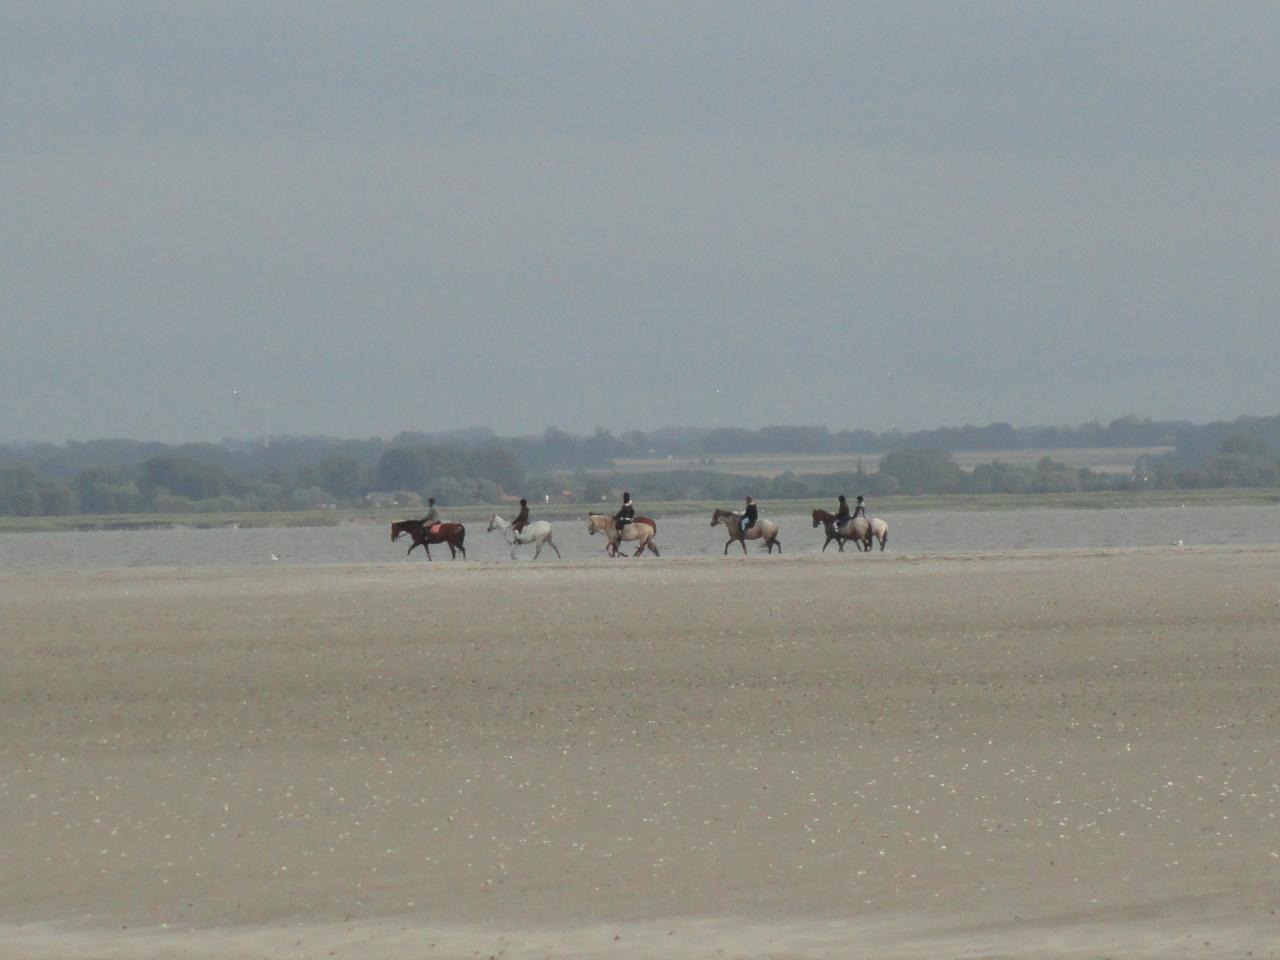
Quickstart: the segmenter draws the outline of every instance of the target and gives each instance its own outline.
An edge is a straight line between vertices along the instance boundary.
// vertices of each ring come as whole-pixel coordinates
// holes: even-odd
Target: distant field
[[[872,472],[878,468],[881,454],[844,455],[826,454],[771,454],[765,455],[740,454],[709,457],[626,458],[615,460],[612,468],[596,468],[593,473],[622,473],[663,472],[683,469],[706,470],[745,475],[772,477],[789,471],[798,474],[855,471],[860,461],[864,470]],[[1004,451],[1000,450],[959,452],[953,456],[957,464],[968,471],[977,465],[997,460],[1016,465],[1032,466],[1045,456],[1072,467],[1087,467],[1100,473],[1129,474],[1140,455],[1159,455],[1171,451],[1172,447],[1130,447],[1126,448],[1047,448]]]

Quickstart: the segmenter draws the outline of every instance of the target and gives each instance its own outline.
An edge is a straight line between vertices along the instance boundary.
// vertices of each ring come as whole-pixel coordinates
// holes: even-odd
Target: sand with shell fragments
[[[0,958],[282,957],[1244,957],[1280,952],[1280,551],[1263,547],[913,557],[895,556],[177,569],[11,573],[0,578]]]

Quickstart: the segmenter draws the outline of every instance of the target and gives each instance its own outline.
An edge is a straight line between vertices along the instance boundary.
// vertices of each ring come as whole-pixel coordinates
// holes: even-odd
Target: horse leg
[[[563,559],[556,545],[552,539],[550,534],[548,534],[545,542],[552,547],[553,551],[555,552],[558,559]]]
[[[743,538],[739,538],[739,542],[743,550],[744,555],[748,555],[748,551],[746,545],[746,537],[741,537]]]
[[[726,543],[724,550],[724,555],[727,556],[727,552],[729,547],[735,540],[731,537]]]
[[[656,556],[660,556],[660,554],[652,538],[646,542],[646,545],[651,552]]]

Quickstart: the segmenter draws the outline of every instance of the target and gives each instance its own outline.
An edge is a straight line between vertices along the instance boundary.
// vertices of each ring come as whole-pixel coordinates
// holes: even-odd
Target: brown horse
[[[826,538],[822,549],[823,553],[832,540],[836,541],[840,552],[844,552],[844,544],[846,540],[851,540],[858,547],[859,551],[863,551],[863,540],[855,535],[850,521],[838,529],[836,525],[836,516],[822,509],[814,509],[812,513],[813,527],[817,528],[821,523],[825,528]]]
[[[428,544],[445,543],[450,548],[452,558],[456,559],[457,552],[461,552],[465,560],[467,554],[464,546],[465,534],[465,527],[458,523],[435,523],[426,528],[418,518],[391,523],[391,542],[397,541],[401,534],[406,533],[410,535],[413,541],[406,555],[419,545],[424,548],[428,561],[432,560]]]

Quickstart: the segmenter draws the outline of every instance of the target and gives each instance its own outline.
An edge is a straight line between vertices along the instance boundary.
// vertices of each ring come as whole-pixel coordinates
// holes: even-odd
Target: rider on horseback
[[[851,519],[850,511],[845,494],[839,495],[839,503],[837,513],[835,517],[834,526],[837,531],[846,523]]]
[[[624,491],[622,506],[613,516],[618,540],[622,539],[625,526],[633,521],[635,514],[635,510],[629,492]]]
[[[859,494],[856,498],[856,505],[851,518],[866,517],[866,510],[863,496]]]
[[[520,511],[511,526],[511,530],[513,537],[517,537],[522,530],[529,522],[529,510],[527,500],[522,498],[520,501]]]
[[[428,504],[429,509],[426,515],[420,521],[424,532],[430,530],[431,525],[438,522],[438,513],[435,506],[435,501],[433,497],[428,497]]]
[[[746,506],[743,514],[740,520],[740,531],[744,536],[751,527],[754,526],[758,519],[758,509],[751,496],[746,496],[745,500]]]

